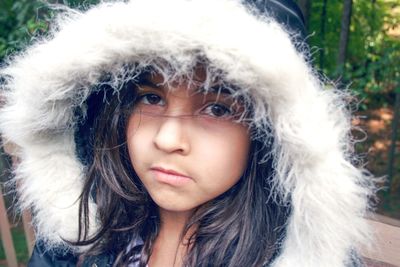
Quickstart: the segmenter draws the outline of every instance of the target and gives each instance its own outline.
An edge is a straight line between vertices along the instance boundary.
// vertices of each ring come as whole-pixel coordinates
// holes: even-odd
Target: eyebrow
[[[201,87],[197,90],[201,93],[212,93],[217,94],[232,95],[232,91],[223,86],[219,85],[215,85],[215,86],[210,87],[207,89],[203,87]]]
[[[150,80],[146,78],[142,79],[138,82],[139,87],[141,85],[146,85],[151,87],[155,89],[164,90],[166,89],[164,85],[159,83],[155,83]]]

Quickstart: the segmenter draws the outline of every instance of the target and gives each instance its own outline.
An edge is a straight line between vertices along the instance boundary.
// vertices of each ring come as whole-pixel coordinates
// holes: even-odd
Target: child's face
[[[159,84],[164,80],[160,74],[149,75],[147,80],[138,90],[139,99],[135,105],[134,111],[129,119],[127,130],[127,141],[131,162],[137,174],[154,201],[160,208],[171,211],[189,211],[218,196],[225,192],[239,180],[246,167],[250,144],[248,129],[244,124],[239,123],[232,118],[243,112],[243,107],[225,93],[196,93],[197,85],[185,83],[172,83],[170,89],[165,85]],[[201,76],[201,71],[197,76]]]

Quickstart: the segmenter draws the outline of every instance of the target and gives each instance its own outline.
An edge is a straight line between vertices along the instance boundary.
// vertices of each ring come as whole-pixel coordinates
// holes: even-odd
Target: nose
[[[163,151],[167,153],[178,153],[183,155],[187,155],[190,151],[190,143],[186,131],[187,125],[184,124],[188,122],[185,122],[182,118],[176,117],[164,117],[162,123],[161,121],[157,132],[154,138],[154,144],[158,149]]]

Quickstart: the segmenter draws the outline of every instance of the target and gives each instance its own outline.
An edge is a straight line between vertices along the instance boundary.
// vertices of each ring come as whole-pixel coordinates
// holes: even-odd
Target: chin
[[[176,204],[167,204],[167,206],[164,202],[161,206],[160,204],[156,202],[157,206],[161,209],[172,212],[188,212],[193,210],[198,206],[191,206]]]

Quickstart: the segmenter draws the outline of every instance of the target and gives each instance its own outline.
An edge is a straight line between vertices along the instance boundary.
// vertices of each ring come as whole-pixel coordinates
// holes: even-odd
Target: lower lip
[[[185,176],[181,176],[168,173],[153,169],[152,172],[154,173],[155,179],[159,182],[175,186],[181,186],[187,183],[192,179],[190,178]]]

